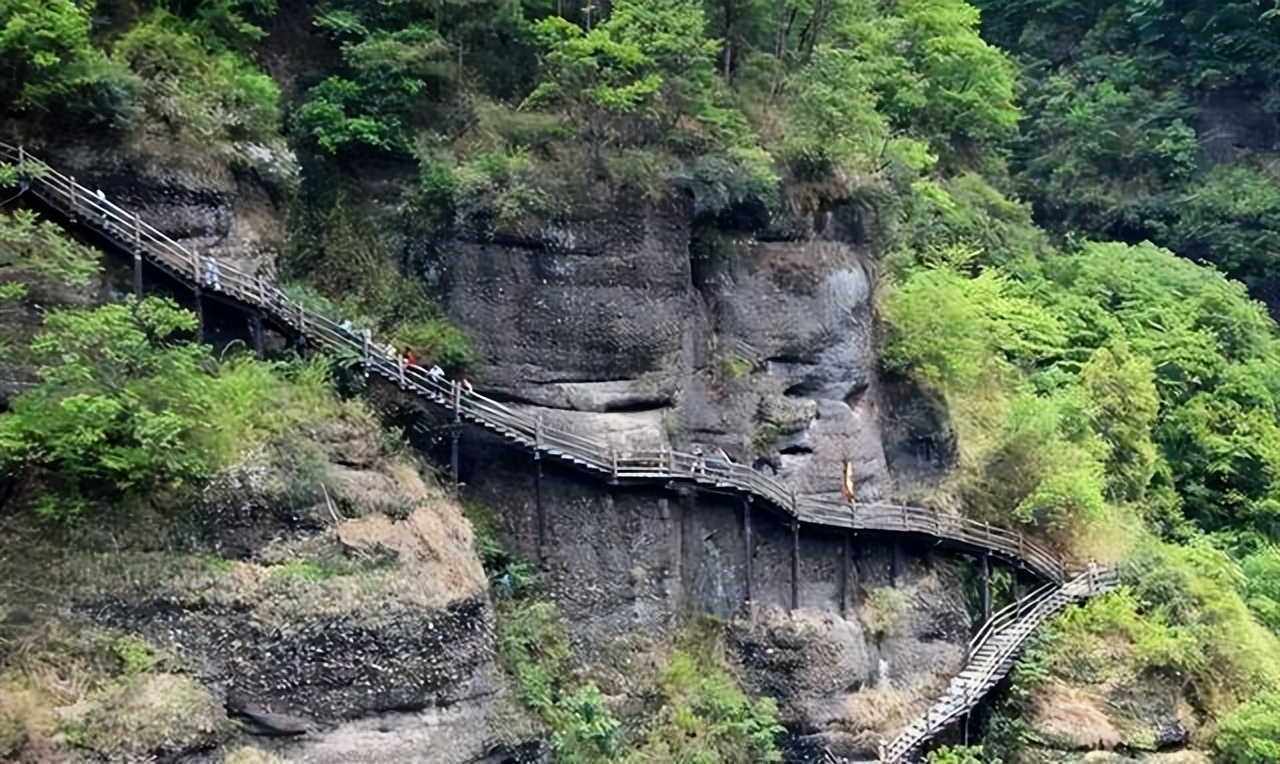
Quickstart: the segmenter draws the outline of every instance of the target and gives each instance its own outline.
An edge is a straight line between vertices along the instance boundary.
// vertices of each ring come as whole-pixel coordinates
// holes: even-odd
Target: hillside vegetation
[[[1250,0],[623,0],[441,0],[2,0],[0,13],[0,121],[23,134],[118,142],[159,135],[248,172],[255,146],[290,146],[305,160],[288,271],[321,299],[460,365],[472,360],[466,340],[430,303],[428,289],[362,241],[353,189],[360,169],[382,166],[410,179],[396,205],[404,229],[426,239],[453,234],[528,237],[604,183],[691,197],[698,230],[787,237],[794,221],[830,213],[856,221],[860,242],[881,256],[884,370],[909,381],[946,412],[959,449],[955,467],[929,500],[1045,536],[1077,554],[1122,563],[1128,587],[1065,615],[1024,665],[1018,685],[1028,699],[1049,681],[1089,682],[1106,672],[1175,671],[1203,724],[1195,740],[1226,762],[1276,762],[1280,604],[1280,336],[1273,318],[1280,302],[1280,4]],[[40,384],[0,416],[0,466],[50,491],[31,500],[40,515],[64,519],[82,512],[90,494],[151,491],[201,479],[226,459],[228,438],[266,439],[290,423],[295,406],[332,406],[316,368],[212,362],[205,351],[164,339],[190,329],[190,317],[159,301],[53,314],[25,352],[40,369]],[[73,248],[21,215],[0,225],[0,269],[45,268],[51,257],[83,281]],[[668,676],[667,699],[676,715],[692,669],[682,663]],[[1034,741],[1009,724],[997,747],[1009,757]],[[235,402],[231,418],[211,417],[213,400]],[[1081,654],[1099,656],[1088,671],[1075,664]]]

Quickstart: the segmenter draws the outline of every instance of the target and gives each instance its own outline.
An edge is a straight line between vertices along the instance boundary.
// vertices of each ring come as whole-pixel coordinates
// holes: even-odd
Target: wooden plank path
[[[1051,583],[996,613],[970,642],[965,666],[951,682],[946,692],[920,717],[907,726],[880,754],[880,761],[893,764],[909,760],[922,746],[952,722],[969,713],[994,686],[1011,670],[1017,653],[1042,623],[1074,601],[1115,589],[1119,582],[1118,572],[1113,568],[1105,568],[1093,574],[1083,573],[1059,585]]]
[[[726,469],[712,470],[713,461],[670,449],[620,452],[604,440],[542,425],[541,421],[442,377],[434,378],[418,367],[401,370],[398,359],[382,343],[293,301],[271,282],[225,263],[216,263],[217,280],[210,279],[210,260],[176,242],[140,218],[26,153],[23,147],[0,143],[0,162],[17,167],[24,189],[71,220],[100,232],[133,255],[135,262],[135,290],[141,293],[140,266],[142,259],[186,283],[199,295],[201,290],[228,298],[291,329],[313,345],[362,362],[366,369],[434,404],[452,410],[456,418],[483,427],[512,442],[605,477],[612,481],[681,482],[735,492],[770,505],[803,524],[841,530],[909,533],[1004,559],[1050,581],[1061,582],[1065,576],[1063,560],[1044,544],[1014,531],[928,509],[879,502],[850,504],[822,497],[800,495],[783,483],[743,465],[729,464]]]

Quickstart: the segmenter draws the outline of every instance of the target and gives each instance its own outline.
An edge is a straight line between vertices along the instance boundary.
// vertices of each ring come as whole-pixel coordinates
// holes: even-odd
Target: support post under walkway
[[[536,449],[534,453],[535,467],[535,502],[538,554],[539,566],[545,570],[548,555],[547,540],[547,523],[542,494],[542,460],[540,451]]]
[[[980,558],[981,594],[980,595],[981,599],[982,621],[985,625],[990,619],[992,610],[989,554],[983,553]]]
[[[752,499],[749,495],[743,499],[743,529],[745,553],[744,569],[745,573],[745,602],[750,603],[753,599],[753,541],[752,514],[751,509]]]
[[[265,344],[262,311],[255,309],[251,311],[250,320],[250,328],[256,357],[261,360],[265,357]]]
[[[849,597],[851,588],[852,560],[852,533],[847,533],[842,536],[842,546],[839,594],[839,610],[842,617],[847,618],[849,610]]]
[[[796,611],[799,607],[799,563],[800,559],[799,538],[799,531],[800,527],[799,523],[793,521],[791,525],[793,539],[791,563],[791,609]]]
[[[197,322],[196,343],[203,343],[205,334],[205,315],[201,288],[197,285],[193,289],[195,304],[195,310],[198,323]]]
[[[455,380],[452,385],[454,415],[451,430],[452,441],[451,446],[451,474],[454,498],[457,499],[459,495],[459,440],[461,428],[460,409],[460,387]]]

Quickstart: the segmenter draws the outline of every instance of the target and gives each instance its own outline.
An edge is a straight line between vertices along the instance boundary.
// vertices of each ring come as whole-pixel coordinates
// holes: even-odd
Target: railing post
[[[70,212],[74,217],[76,210],[76,192],[77,184],[73,176],[67,176],[70,182],[69,187],[69,198]]]
[[[540,414],[535,421],[535,452],[539,452],[542,447],[542,438],[543,418]]]
[[[141,223],[139,214],[135,212],[133,215],[134,242],[136,247],[141,248]]]
[[[612,481],[616,484],[618,480],[618,455],[616,449],[612,446],[610,446],[610,453],[612,468]]]
[[[133,260],[134,270],[133,274],[134,280],[134,292],[136,300],[141,300],[143,296],[143,260],[140,252],[136,251],[133,254]]]

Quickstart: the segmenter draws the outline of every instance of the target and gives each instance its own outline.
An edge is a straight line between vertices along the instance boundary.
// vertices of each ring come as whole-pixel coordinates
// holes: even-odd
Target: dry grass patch
[[[170,666],[172,660],[135,635],[89,626],[77,626],[46,614],[39,614],[4,643],[3,664],[0,674],[0,760],[65,761],[71,757],[67,746],[85,749],[106,760],[115,761],[146,756],[157,750],[175,750],[212,745],[225,729],[226,717],[204,687],[190,677],[152,671]]]
[[[873,747],[880,737],[890,739],[925,710],[936,693],[932,682],[920,682],[907,687],[900,687],[884,682],[846,695],[843,701],[840,727],[855,735],[859,744]]]
[[[207,690],[193,678],[175,674],[147,674],[130,679],[123,687],[77,719],[76,710],[67,710],[68,723],[64,725],[68,739],[78,747],[84,747],[113,760],[159,752],[172,752],[211,747],[227,732],[228,724],[224,711]]]
[[[1114,748],[1122,742],[1121,735],[1100,707],[1104,700],[1078,687],[1072,687],[1060,682],[1051,682],[1036,691],[1030,721],[1032,726],[1051,746],[1070,749]]]

